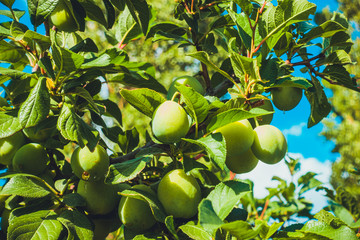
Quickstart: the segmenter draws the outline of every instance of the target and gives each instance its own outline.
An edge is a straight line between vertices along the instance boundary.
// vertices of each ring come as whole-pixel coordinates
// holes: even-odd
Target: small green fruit
[[[180,141],[187,133],[189,129],[189,123],[188,116],[185,111],[178,103],[171,101],[166,101],[157,107],[154,113],[152,121],[152,130],[155,137],[160,141],[164,143],[175,143]]]
[[[22,172],[37,175],[43,172],[46,168],[49,161],[49,159],[46,151],[42,145],[35,143],[30,143],[21,147],[15,154],[12,161],[13,169],[18,172]]]
[[[65,0],[60,0],[57,5],[53,11],[50,15],[49,19],[52,24],[58,28],[58,30],[68,32],[73,32],[77,30],[77,24],[70,10],[64,1]]]
[[[252,150],[255,156],[260,160],[265,163],[270,164],[275,164],[283,159],[287,151],[287,143],[285,138],[282,132],[277,128],[271,125],[264,125],[254,128],[255,136],[254,142],[252,146]]]
[[[5,138],[1,139],[0,140],[0,164],[6,165],[10,165],[12,163],[12,159],[14,156],[17,150],[25,143],[25,139],[23,134],[20,132],[15,133],[15,134]]]
[[[169,172],[162,178],[159,184],[157,194],[160,201],[165,209],[167,214],[172,215],[176,218],[191,218],[197,213],[198,209],[198,205],[201,200],[201,190],[196,180],[193,176],[188,175],[181,169],[177,169]]]
[[[88,147],[81,148],[79,147],[75,149],[71,157],[71,167],[73,171],[76,176],[83,180],[90,181],[97,181],[104,180],[108,172],[109,168],[110,161],[106,151],[101,145],[97,145],[92,153]]]
[[[282,87],[280,88],[275,88],[271,90],[273,103],[277,109],[284,111],[288,111],[296,107],[299,103],[302,97],[302,89],[294,87]]]
[[[118,187],[115,185],[106,184],[101,181],[96,182],[92,182],[80,180],[77,187],[77,193],[83,197],[86,202],[86,209],[90,214],[97,215],[104,215],[109,213],[114,210],[118,203],[120,199],[120,195],[117,195]]]
[[[242,153],[235,156],[227,157],[225,162],[227,167],[233,172],[238,174],[245,173],[252,171],[257,165],[258,164],[258,160],[256,156],[255,156],[250,148],[246,151]]]
[[[137,199],[123,196],[120,201],[118,209],[118,214],[121,221],[126,227],[134,231],[139,232],[143,232],[151,228],[156,222],[150,207],[148,203],[144,200]],[[148,186],[142,184],[136,185],[131,188],[134,189],[138,189],[150,194],[155,197],[156,195],[154,191]]]
[[[167,97],[167,99],[171,99],[177,90],[176,86],[183,85],[191,87],[196,91],[202,95],[206,94],[205,93],[204,87],[202,85],[195,77],[189,76],[183,76],[175,79],[174,80],[171,84],[168,90]]]

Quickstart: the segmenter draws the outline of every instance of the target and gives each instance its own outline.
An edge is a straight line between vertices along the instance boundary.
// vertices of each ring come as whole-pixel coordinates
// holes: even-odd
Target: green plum
[[[176,218],[191,218],[197,213],[198,209],[198,205],[202,199],[200,186],[198,184],[196,179],[192,176],[187,174],[181,169],[176,169],[167,173],[161,180],[158,187],[157,194],[159,200],[162,204],[167,214],[172,215]]]
[[[226,143],[226,151],[227,149],[226,158],[226,164],[228,168],[232,171],[236,173],[244,173],[250,171],[257,165],[258,161],[249,150],[253,144],[254,138],[254,132],[250,122],[246,119],[235,122],[230,123],[216,130],[215,133],[220,132],[225,139]]]
[[[101,145],[97,145],[92,153],[88,147],[80,148],[81,147],[76,148],[72,154],[71,159],[71,167],[73,171],[76,176],[83,180],[90,181],[97,181],[104,180],[108,172],[110,162],[109,157],[105,149]]]
[[[160,104],[153,114],[152,123],[152,130],[155,137],[160,141],[164,143],[175,143],[180,141],[187,133],[190,127],[188,116],[184,109],[177,103],[173,101],[165,101],[164,103]]]
[[[269,164],[275,164],[283,159],[287,151],[287,143],[285,138],[282,132],[277,128],[271,125],[264,125],[254,128],[255,136],[254,142],[251,149],[256,157],[263,162]]]
[[[14,170],[18,172],[22,172],[37,175],[41,174],[47,167],[48,161],[49,163],[49,158],[45,149],[41,144],[33,143],[29,143],[27,144],[22,146],[15,154],[12,161],[12,165]]]
[[[194,77],[190,76],[183,76],[176,78],[171,84],[168,90],[167,97],[167,99],[171,99],[177,90],[176,86],[181,85],[192,87],[194,90],[203,95],[205,94],[205,90],[201,83]]]
[[[273,88],[271,91],[273,103],[277,109],[284,111],[288,111],[296,107],[299,103],[302,97],[302,90],[301,88],[291,87],[283,87],[279,88]]]
[[[123,196],[120,201],[118,209],[118,214],[121,222],[128,228],[136,232],[143,232],[149,229],[155,225],[156,221],[150,207],[148,203],[144,200],[137,199]],[[135,185],[130,189],[137,189],[145,192],[155,197],[156,197],[156,193],[148,186],[141,184],[139,185]]]
[[[24,145],[25,141],[24,134],[23,136],[22,132],[17,132],[15,134],[5,138],[0,139],[0,164],[6,165],[10,165],[12,163],[12,159],[18,149],[23,145]]]
[[[80,180],[77,187],[77,193],[85,199],[86,203],[86,211],[91,214],[96,215],[104,215],[109,213],[114,210],[118,203],[119,203],[120,197],[117,193],[119,189],[117,185],[113,185],[107,184],[101,181],[93,182],[88,181]]]
[[[51,14],[50,13],[49,19],[52,25],[56,26],[58,30],[68,32],[73,32],[77,30],[77,24],[69,8],[65,2],[63,2],[67,0],[59,0],[58,4],[57,5]],[[71,4],[70,1],[69,4]]]

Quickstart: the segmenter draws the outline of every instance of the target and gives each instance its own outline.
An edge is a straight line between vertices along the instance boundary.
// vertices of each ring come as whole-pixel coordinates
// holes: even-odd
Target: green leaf
[[[0,84],[2,84],[6,82],[7,80],[11,79],[14,81],[21,81],[33,76],[35,75],[33,75],[28,73],[13,69],[0,67]]]
[[[93,229],[92,225],[90,221],[86,216],[86,215],[76,210],[64,210],[57,219],[58,220],[64,225],[67,230],[69,235],[68,239],[74,240],[93,239]]]
[[[350,74],[343,65],[328,65],[324,70],[323,72],[325,75],[327,77],[336,84],[341,85],[347,88],[360,92],[360,88],[358,88],[355,80],[351,78]]]
[[[257,226],[261,225],[259,234],[262,239],[267,239],[271,238],[272,235],[276,233],[279,228],[285,223],[283,222],[279,222],[281,223],[275,222],[273,222],[271,226],[268,226],[266,222],[267,221],[261,220],[256,220],[255,222],[256,226]]]
[[[347,224],[350,228],[355,229],[356,229],[360,228],[360,221],[354,222],[354,218],[350,212],[343,206],[335,202],[331,201],[329,202],[331,203],[329,206],[330,209],[335,215],[337,217]]]
[[[53,54],[53,58],[56,65],[59,69],[63,70],[67,73],[69,73],[78,69],[81,67],[84,61],[84,57],[69,50],[64,48],[60,47],[53,43],[52,46]]]
[[[98,48],[93,40],[89,38],[87,38],[78,43],[74,46],[70,48],[71,51],[76,53],[81,52],[93,52],[97,53],[98,52]]]
[[[228,73],[222,70],[215,64],[211,61],[209,56],[206,52],[202,51],[199,51],[194,53],[188,54],[187,55],[196,59],[197,59],[209,67],[218,72],[222,75],[228,79],[232,82],[234,83],[235,81]]]
[[[99,100],[95,101],[96,103],[104,105],[105,109],[105,115],[113,117],[116,121],[117,120],[120,125],[122,125],[122,115],[119,106],[114,102],[108,99],[106,100]]]
[[[21,106],[18,117],[21,125],[25,128],[34,126],[47,117],[49,113],[50,109],[50,95],[46,85],[46,78],[42,77],[44,78],[40,78],[35,86],[31,91],[27,99]]]
[[[213,239],[211,235],[205,231],[202,227],[198,225],[194,225],[192,222],[188,223],[179,227],[182,231],[192,239],[203,240],[211,240]]]
[[[221,134],[219,133],[214,133],[216,134],[211,134],[205,137],[196,140],[183,138],[183,140],[197,145],[205,149],[205,150],[208,154],[211,161],[215,163],[215,165],[222,169],[224,169],[225,165],[226,155],[226,145],[225,140]]]
[[[93,98],[90,94],[85,88],[81,87],[77,87],[73,90],[75,91],[69,92],[83,98],[95,109],[98,114],[99,112],[99,110],[93,99]]]
[[[23,38],[27,40],[30,39],[36,43],[41,49],[45,51],[46,50],[50,47],[51,43],[50,38],[49,36],[45,36],[39,33],[29,30],[27,30],[24,35]]]
[[[209,26],[210,31],[218,28],[222,28],[227,26],[231,26],[235,25],[235,24],[230,16],[231,15],[224,15],[222,16],[221,16],[210,23]]]
[[[294,87],[298,88],[307,89],[313,86],[310,81],[305,78],[300,77],[296,77],[290,76],[276,81],[274,84],[270,84],[269,87],[269,88],[280,87]]]
[[[311,29],[309,32],[305,34],[303,38],[301,38],[298,42],[298,44],[306,43],[316,38],[321,37],[325,38],[330,37],[337,33],[338,32],[342,31],[346,31],[347,29],[340,24],[334,21],[330,20],[329,20],[317,27]]]
[[[316,62],[317,67],[318,66],[323,65],[327,65],[327,64],[331,65],[335,65],[339,64],[340,65],[351,64],[353,63],[349,54],[345,51],[340,49],[341,50],[335,50],[337,51],[333,52],[328,56],[324,59],[321,59]]]
[[[174,220],[172,215],[168,216],[167,216],[165,220],[165,224],[167,228],[174,238],[174,239],[179,240],[179,238],[176,232],[176,229],[174,224]]]
[[[250,0],[234,0],[235,3],[238,4],[242,11],[246,13],[246,14],[250,16],[253,10],[253,6]]]
[[[150,193],[139,189],[128,189],[123,191],[120,193],[123,197],[124,196],[141,200],[146,201],[149,205],[156,220],[160,222],[164,223],[166,218],[166,215],[162,206],[157,197]]]
[[[140,27],[141,26],[137,24],[136,18],[135,20],[128,6],[120,14],[118,18],[118,23],[117,27],[118,31],[116,31],[116,36],[117,40],[123,44],[127,44],[129,42],[133,39],[138,38],[143,35],[143,33]]]
[[[345,225],[343,225],[338,228],[334,228],[322,221],[310,220],[301,228],[300,232],[306,233],[310,233],[318,235],[330,239],[337,240],[339,239],[354,240],[358,239],[355,232]]]
[[[86,12],[86,15],[89,19],[99,23],[106,27],[107,27],[107,22],[105,18],[104,14],[101,8],[97,5],[95,1],[91,0],[89,1],[81,1],[80,3]]]
[[[0,61],[2,61],[12,63],[22,62],[27,63],[28,60],[26,59],[25,50],[22,48],[9,43],[4,40],[1,40],[0,43]]]
[[[0,2],[9,8],[11,8],[13,4],[15,1],[16,0],[0,0]]]
[[[246,111],[242,109],[236,108],[227,111],[221,112],[218,114],[212,117],[207,127],[207,132],[212,132],[217,129],[227,124],[245,119],[253,118],[259,116],[268,114],[268,111],[258,108],[254,108],[249,111]]]
[[[114,184],[116,184],[128,181],[134,179],[146,166],[146,164],[152,159],[149,157],[140,157],[138,158],[133,159],[120,163],[118,163],[110,165],[110,169],[108,174],[105,180],[105,183]]]
[[[197,125],[203,121],[204,121],[206,117],[207,117],[209,104],[207,100],[199,93],[192,88],[183,85],[179,85],[175,87],[178,89],[182,96],[186,104],[187,110],[189,114],[193,119]]]
[[[14,21],[11,23],[10,32],[11,36],[15,37],[15,40],[18,41],[23,39],[26,30],[27,32],[28,28],[26,25],[25,25],[16,21]]]
[[[244,195],[250,192],[250,187],[247,183],[239,181],[233,180],[222,182],[215,187],[206,198],[211,201],[214,210],[221,220],[223,220],[229,215],[232,210]]]
[[[17,117],[10,114],[2,113],[4,112],[0,111],[0,138],[4,138],[10,136],[19,131],[23,128],[22,127],[18,118]]]
[[[198,220],[199,218],[199,223],[206,231],[212,235],[214,234],[217,229],[221,226],[222,226],[223,222],[216,213],[212,205],[211,201],[207,199],[203,199],[200,203],[198,207],[199,209]]]
[[[49,76],[53,79],[57,78],[56,77],[53,69],[52,63],[49,57],[44,57],[40,58],[40,59],[38,63],[40,67],[44,69]]]
[[[223,224],[221,227],[224,230],[230,233],[230,234],[238,239],[250,239],[254,238],[259,234],[261,227],[257,227],[253,228],[248,222],[239,220],[232,222]]]
[[[155,36],[156,33],[160,32],[172,34],[179,36],[183,36],[186,32],[183,28],[171,22],[163,22],[159,23],[156,23],[152,25],[146,37],[147,39]]]
[[[120,93],[125,100],[135,108],[142,113],[151,118],[153,117],[153,114],[157,107],[162,103],[166,101],[164,97],[163,97],[157,92],[153,90],[144,88],[143,89],[139,89],[131,90],[122,89],[121,88]]]
[[[46,196],[50,194],[50,191],[46,188],[39,182],[35,180],[29,179],[28,177],[20,175],[15,175],[15,176],[11,178],[7,184],[3,187],[0,193],[3,195],[14,195],[31,198],[41,198]]]
[[[314,86],[314,90],[312,92],[308,91],[304,92],[308,100],[311,105],[311,114],[308,120],[308,125],[307,123],[308,128],[312,127],[318,123],[325,117],[329,114],[331,110],[331,106],[329,103],[325,93],[319,81],[319,80],[314,77],[312,77]]]
[[[134,128],[127,130],[124,133],[122,130],[118,136],[118,144],[123,153],[126,154],[130,152],[139,145],[139,133],[135,127]]]
[[[18,216],[12,219],[11,223],[8,229],[8,240],[27,239],[38,239],[59,240],[63,228],[62,224],[58,221],[56,219],[57,214],[52,210],[42,210],[27,214]]]
[[[230,58],[234,71],[235,75],[239,78],[242,79],[245,74],[248,74],[251,78],[252,79],[256,80],[260,79],[260,76],[258,75],[256,60],[246,57],[242,56],[237,53],[232,53]]]
[[[68,140],[77,142],[82,149],[86,144],[90,149],[94,149],[98,142],[99,136],[98,132],[90,126],[83,121],[75,112],[73,106],[68,103],[64,103],[59,116],[57,124],[57,128],[60,132],[63,137]]]
[[[25,13],[25,11],[15,10],[13,10],[15,17],[15,19],[10,10],[0,10],[0,15],[2,15],[13,19],[14,20],[20,19]]]
[[[278,6],[275,7],[271,4],[268,5],[266,9],[263,13],[259,22],[259,30],[260,34],[265,41],[267,45],[270,50],[275,46],[277,42],[290,25],[298,22],[307,21],[310,14],[315,14],[316,9],[316,5],[305,0],[289,0],[285,1],[280,1]]]
[[[150,18],[150,14],[149,7],[146,1],[144,0],[125,0],[126,4],[130,11],[132,16],[139,25],[141,28],[141,29],[145,36],[148,30],[149,22]]]
[[[64,195],[63,199],[63,203],[70,207],[84,207],[86,206],[86,202],[85,200],[80,194],[76,193],[72,193]]]
[[[48,17],[55,8],[59,0],[27,0],[28,9],[30,16],[31,23],[36,27],[43,23],[46,18]]]

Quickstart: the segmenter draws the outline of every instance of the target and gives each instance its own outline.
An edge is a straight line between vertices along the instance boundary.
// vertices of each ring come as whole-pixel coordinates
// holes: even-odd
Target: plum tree
[[[23,129],[23,134],[33,142],[41,143],[42,142],[46,140],[51,136],[55,129],[56,128],[42,128],[40,129],[36,127],[29,127],[31,128],[27,128]]]
[[[52,24],[52,25],[56,26],[58,30],[68,32],[73,32],[77,30],[77,24],[70,10],[64,1],[66,0],[59,0],[57,5],[51,14],[50,13],[49,19]]]
[[[201,83],[194,77],[190,76],[182,76],[177,78],[176,78],[171,84],[168,90],[167,95],[167,99],[171,99],[177,90],[176,86],[181,85],[189,86],[193,88],[194,90],[203,95],[205,94],[205,90]]]
[[[79,180],[77,188],[77,193],[85,199],[86,203],[86,211],[94,215],[104,215],[109,213],[115,209],[119,202],[120,197],[117,193],[120,188],[116,185],[105,184],[104,182],[100,181],[94,182]]]
[[[176,169],[167,173],[161,180],[158,187],[157,194],[158,198],[162,204],[167,214],[172,215],[177,218],[191,218],[197,213],[198,209],[198,205],[201,200],[201,191],[199,186],[196,180],[193,176],[186,174],[184,170],[180,169]]]
[[[300,101],[302,97],[302,90],[301,88],[291,87],[281,87],[277,88],[273,88],[271,91],[272,95],[272,101],[276,108],[283,111],[288,111],[296,107]]]
[[[253,155],[250,149],[253,143],[254,139],[254,132],[250,122],[246,119],[238,121],[230,123],[222,127],[218,128],[215,132],[220,132],[225,139],[226,143],[226,148],[227,152],[226,157],[226,164],[228,168],[232,171],[236,173],[244,173],[250,171],[257,166],[258,160]]]
[[[0,164],[6,165],[10,165],[15,154],[18,149],[25,143],[25,139],[23,134],[20,132],[18,132],[6,138],[0,139]]]
[[[151,228],[156,222],[150,207],[148,203],[144,200],[142,200],[124,196],[121,198],[118,209],[118,214],[121,222],[128,228],[134,231],[139,232],[143,232]],[[132,187],[131,189],[137,189],[145,192],[155,197],[156,197],[156,193],[148,186],[143,184],[139,184]]]
[[[81,147],[76,148],[72,154],[71,159],[71,167],[73,171],[76,176],[83,180],[91,181],[95,181],[104,180],[109,168],[110,161],[106,151],[101,145],[97,145],[92,153],[88,147],[80,148]]]
[[[283,159],[287,151],[287,143],[285,138],[282,132],[277,128],[271,125],[264,125],[254,128],[255,136],[254,142],[251,149],[256,157],[263,162],[269,164],[275,164]]]
[[[184,109],[177,103],[173,101],[165,101],[164,103],[160,104],[153,114],[152,123],[152,130],[155,137],[160,141],[164,143],[175,143],[180,141],[187,133],[189,129],[189,123],[188,116]]]
[[[13,169],[18,172],[22,172],[37,175],[43,172],[46,168],[49,161],[49,158],[45,149],[41,144],[35,143],[29,143],[27,144],[22,146],[15,154],[12,161]]]

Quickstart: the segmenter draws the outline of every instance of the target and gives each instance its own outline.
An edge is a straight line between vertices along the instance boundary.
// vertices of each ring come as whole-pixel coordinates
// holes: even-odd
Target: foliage
[[[253,118],[257,126],[256,118],[273,113],[261,108],[273,88],[294,87],[303,89],[311,107],[311,114],[308,119],[308,127],[314,126],[330,113],[330,107],[320,79],[359,92],[358,84],[343,65],[351,63],[349,52],[351,45],[347,20],[340,14],[317,26],[310,25],[309,20],[316,10],[316,5],[304,0],[279,1],[277,7],[267,1],[199,1],[178,0],[174,5],[174,19],[164,21],[156,18],[156,13],[149,2],[142,0],[104,0],[100,7],[92,0],[28,0],[31,27],[18,22],[25,12],[13,8],[14,0],[0,0],[9,9],[0,12],[12,20],[0,24],[0,61],[8,64],[0,69],[0,85],[4,89],[6,102],[0,109],[0,138],[4,139],[30,128],[40,129],[45,125],[52,130],[46,140],[40,143],[46,151],[48,163],[44,171],[36,175],[17,172],[10,164],[5,167],[9,170],[0,177],[9,179],[0,192],[3,213],[9,212],[9,227],[0,231],[10,239],[38,238],[45,239],[81,239],[104,238],[110,231],[116,239],[251,239],[255,238],[306,239],[312,238],[335,239],[339,236],[357,240],[356,231],[360,226],[350,219],[359,216],[358,207],[347,191],[338,191],[335,196],[329,189],[324,189],[334,202],[328,209],[312,215],[312,204],[302,196],[307,191],[320,187],[322,183],[309,171],[295,183],[274,177],[280,184],[264,199],[254,199],[252,182],[234,179],[226,164],[226,142],[221,134],[214,131],[233,122]],[[145,45],[154,50],[153,56],[177,48],[187,53],[187,61],[191,62],[192,69],[186,68],[187,64],[181,65],[176,74],[195,75],[205,89],[204,96],[185,84],[176,86],[177,91],[173,97],[184,110],[191,125],[189,131],[176,143],[162,143],[150,129],[149,124],[158,106],[164,102],[167,92],[158,70],[165,66],[155,61],[150,63],[142,56],[140,48],[130,48],[132,42]],[[168,214],[162,203],[152,191],[156,192],[162,178],[173,169],[183,169],[183,180],[191,177],[199,185],[196,189],[195,215],[188,218],[179,218]],[[140,200],[144,209],[151,210],[156,223],[148,231],[130,228],[118,221],[113,221],[104,236],[99,236],[98,219],[118,219],[118,210],[110,211],[108,207],[118,205],[116,196],[104,207],[101,198],[106,194],[112,195],[114,191],[124,198]],[[105,179],[83,182],[72,171],[68,153],[76,146],[94,151],[100,144],[110,155],[110,165]],[[141,141],[140,129],[127,127],[122,123],[130,120],[120,104],[103,96],[102,92],[117,90],[124,101],[140,112],[146,131]],[[62,32],[48,20],[58,4],[66,4],[78,31],[68,33]],[[102,26],[107,42],[100,44],[98,39],[92,40],[91,21]],[[309,74],[309,79],[293,76],[296,66]],[[297,161],[290,158],[287,162],[292,176],[297,170]],[[303,224],[291,224],[292,219],[303,216],[311,220]],[[314,45],[321,53],[312,57],[309,49]],[[136,215],[126,211],[127,219],[136,221]],[[220,100],[227,91],[231,94],[231,100]],[[37,28],[43,24],[46,30],[43,35]],[[142,190],[141,184],[151,187],[151,191]],[[165,127],[177,115],[162,123]],[[91,174],[85,168],[81,177]],[[177,57],[169,54],[166,62]],[[312,44],[317,39],[323,39],[322,43]],[[191,187],[180,194],[186,196]],[[26,143],[33,142],[28,137]]]

